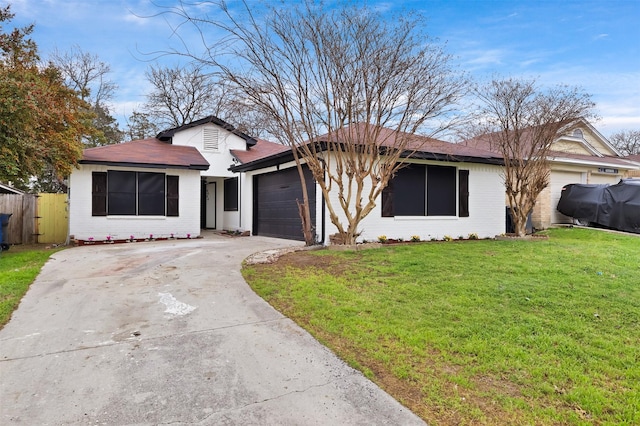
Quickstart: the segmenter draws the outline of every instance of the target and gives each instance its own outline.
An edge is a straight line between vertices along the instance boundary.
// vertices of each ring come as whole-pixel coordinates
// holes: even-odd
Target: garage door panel
[[[298,211],[297,200],[303,201],[302,188],[297,168],[291,168],[276,172],[255,176],[254,187],[254,234],[265,236],[297,240],[304,240],[301,222]],[[305,178],[310,201],[311,221],[315,224],[315,184],[310,170],[305,168]]]
[[[592,184],[607,184],[611,185],[616,184],[620,181],[621,177],[620,175],[614,175],[596,174],[592,174],[589,179],[589,183]]]

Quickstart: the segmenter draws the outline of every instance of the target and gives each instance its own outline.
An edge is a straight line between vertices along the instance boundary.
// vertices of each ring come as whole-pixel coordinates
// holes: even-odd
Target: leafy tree
[[[83,141],[86,146],[92,147],[122,142],[123,132],[119,129],[117,121],[110,113],[109,102],[118,86],[106,77],[111,71],[110,66],[100,60],[98,56],[82,51],[77,45],[68,52],[62,53],[56,50],[51,56],[50,60],[61,72],[68,87],[77,92],[81,99],[89,104],[94,115],[92,125],[97,130],[93,134],[87,135]]]
[[[16,28],[7,33],[0,26],[0,180],[9,182],[18,187],[28,190],[30,180],[48,174],[52,175],[59,181],[68,176],[82,154],[82,138],[92,133],[90,122],[92,117],[89,111],[88,104],[78,97],[74,91],[65,86],[61,73],[53,66],[40,67],[38,63],[39,59],[36,43],[29,37],[33,30],[33,25],[22,28]],[[14,16],[8,6],[0,10],[0,24],[10,21]]]
[[[478,112],[483,121],[480,125],[485,135],[479,138],[487,141],[492,150],[496,150],[502,154],[505,164],[503,177],[516,235],[523,237],[526,233],[526,221],[535,204],[537,198],[544,188],[548,187],[550,177],[549,154],[552,144],[560,135],[564,128],[582,117],[586,118],[591,115],[594,105],[590,96],[577,88],[558,86],[546,90],[538,86],[535,80],[510,79],[497,79],[475,90],[480,103]]]
[[[127,128],[125,132],[126,136],[131,140],[135,140],[144,139],[156,136],[159,132],[158,126],[150,120],[148,113],[139,112],[134,110],[132,114],[127,121]]]
[[[258,19],[253,14],[251,6],[245,1],[242,14],[235,14],[223,1],[218,14],[209,16],[196,15],[183,3],[168,10],[200,29],[208,57],[181,52],[218,71],[221,80],[229,82],[244,98],[273,123],[272,133],[283,143],[291,146],[302,181],[303,200],[299,205],[306,244],[314,243],[302,164],[307,164],[323,194],[330,218],[345,244],[353,244],[359,234],[359,224],[373,209],[382,191],[405,160],[405,154],[418,148],[411,136],[419,132],[433,135],[449,126],[451,109],[463,90],[466,82],[452,68],[450,58],[439,45],[425,34],[423,22],[416,16],[388,18],[368,8],[347,6],[328,9],[317,3],[307,1],[300,5],[283,8],[274,6]],[[208,29],[217,34],[223,32],[224,40],[207,40]],[[393,129],[391,136],[383,137],[383,127]],[[330,153],[320,147],[326,143]]]
[[[640,154],[640,130],[623,130],[612,135],[609,139],[616,149],[621,152],[625,156],[632,155],[636,155]]]

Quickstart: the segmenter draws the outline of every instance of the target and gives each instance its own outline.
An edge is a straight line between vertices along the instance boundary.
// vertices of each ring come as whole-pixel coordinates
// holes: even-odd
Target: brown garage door
[[[254,176],[254,201],[253,234],[264,236],[296,240],[304,240],[301,223],[296,200],[302,201],[302,188],[297,168],[294,167],[275,172]],[[306,184],[310,201],[311,222],[315,225],[315,212],[316,208],[315,195],[315,185],[310,169],[304,168]]]

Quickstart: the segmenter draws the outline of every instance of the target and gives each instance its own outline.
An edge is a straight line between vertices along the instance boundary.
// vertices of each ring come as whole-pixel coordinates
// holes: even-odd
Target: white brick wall
[[[229,150],[246,150],[246,141],[238,136],[216,125],[210,123],[177,132],[174,136],[172,143],[173,145],[190,146],[195,147],[205,158],[210,164],[209,170],[200,172],[202,176],[216,176],[233,177],[235,174],[227,169],[233,164],[234,159]],[[214,151],[205,150],[203,146],[203,133],[205,129],[216,129],[219,133],[219,143],[218,150]]]
[[[446,235],[455,238],[461,236],[466,237],[473,232],[481,238],[493,237],[505,232],[505,216],[504,189],[501,176],[502,167],[470,163],[463,163],[422,161],[415,163],[457,167],[458,169],[469,170],[469,217],[435,217],[431,216],[407,217],[382,217],[381,206],[381,195],[376,201],[376,207],[362,220],[358,229],[361,233],[359,240],[374,241],[381,235],[385,235],[389,238],[401,238],[408,240],[415,235],[419,236],[422,240],[441,239]],[[328,241],[328,235],[335,233],[338,229],[328,221],[325,241]],[[333,203],[337,213],[344,221],[344,217],[337,202],[337,197],[334,197]],[[368,187],[367,192],[363,192],[364,197],[368,195]]]
[[[215,229],[222,230],[240,230],[251,229],[251,221],[247,222],[241,221],[240,212],[224,211],[224,178],[235,177],[239,175],[228,170],[230,166],[234,164],[234,159],[229,150],[246,150],[246,141],[238,136],[214,124],[208,123],[199,126],[182,130],[175,134],[172,141],[173,145],[191,146],[196,148],[210,164],[209,169],[200,173],[209,182],[216,182],[215,202],[216,206],[215,219]],[[218,131],[218,150],[204,150],[203,136],[205,129]],[[244,192],[242,177],[239,182],[241,192]],[[244,201],[241,201],[241,210],[244,206]],[[249,201],[249,206],[253,205]]]
[[[362,233],[360,239],[375,240],[381,235],[385,235],[389,238],[403,238],[408,241],[413,235],[418,235],[423,239],[441,239],[446,235],[456,238],[461,235],[465,237],[474,232],[481,238],[493,237],[505,232],[505,212],[504,189],[501,174],[502,167],[498,166],[468,163],[429,162],[424,160],[421,164],[446,165],[469,171],[469,204],[470,216],[465,218],[455,217],[402,217],[390,218],[381,216],[381,199],[379,198],[374,209],[361,223],[359,229]],[[253,216],[251,183],[253,175],[276,171],[275,167],[245,173],[242,206],[242,224],[245,229],[251,229]],[[317,197],[316,228],[319,235],[322,231],[322,192],[317,186]],[[324,240],[328,245],[330,235],[338,231],[331,222],[327,210]],[[332,201],[337,213],[345,223],[336,195]],[[280,165],[280,169],[292,167],[296,164],[292,163]]]
[[[147,238],[151,234],[156,238],[168,237],[173,233],[175,237],[186,237],[189,233],[192,238],[200,235],[200,172],[196,170],[168,169],[152,169],[113,167],[94,165],[80,165],[79,169],[74,170],[70,178],[70,186],[71,190],[69,199],[70,235],[79,240],[87,240],[91,237],[98,241],[105,240],[108,234],[113,240],[128,239],[132,234],[136,238]],[[152,216],[92,216],[92,181],[91,172],[106,170],[119,170],[163,172],[167,174],[179,176],[179,217]]]

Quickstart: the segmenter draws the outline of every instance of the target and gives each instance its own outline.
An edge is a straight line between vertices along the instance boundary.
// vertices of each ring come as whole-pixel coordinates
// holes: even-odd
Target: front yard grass
[[[59,250],[46,248],[43,246],[32,245],[30,246],[15,246],[7,251],[3,251],[0,255],[0,329],[9,321],[13,312],[19,304],[22,298],[46,261],[54,252]]]
[[[254,290],[285,315],[297,322],[351,365],[361,371],[430,424],[543,424],[640,424],[640,238],[583,229],[556,229],[548,231],[548,241],[460,241],[384,246],[380,249],[351,252],[321,251],[292,253],[273,264],[245,267],[243,274]]]

